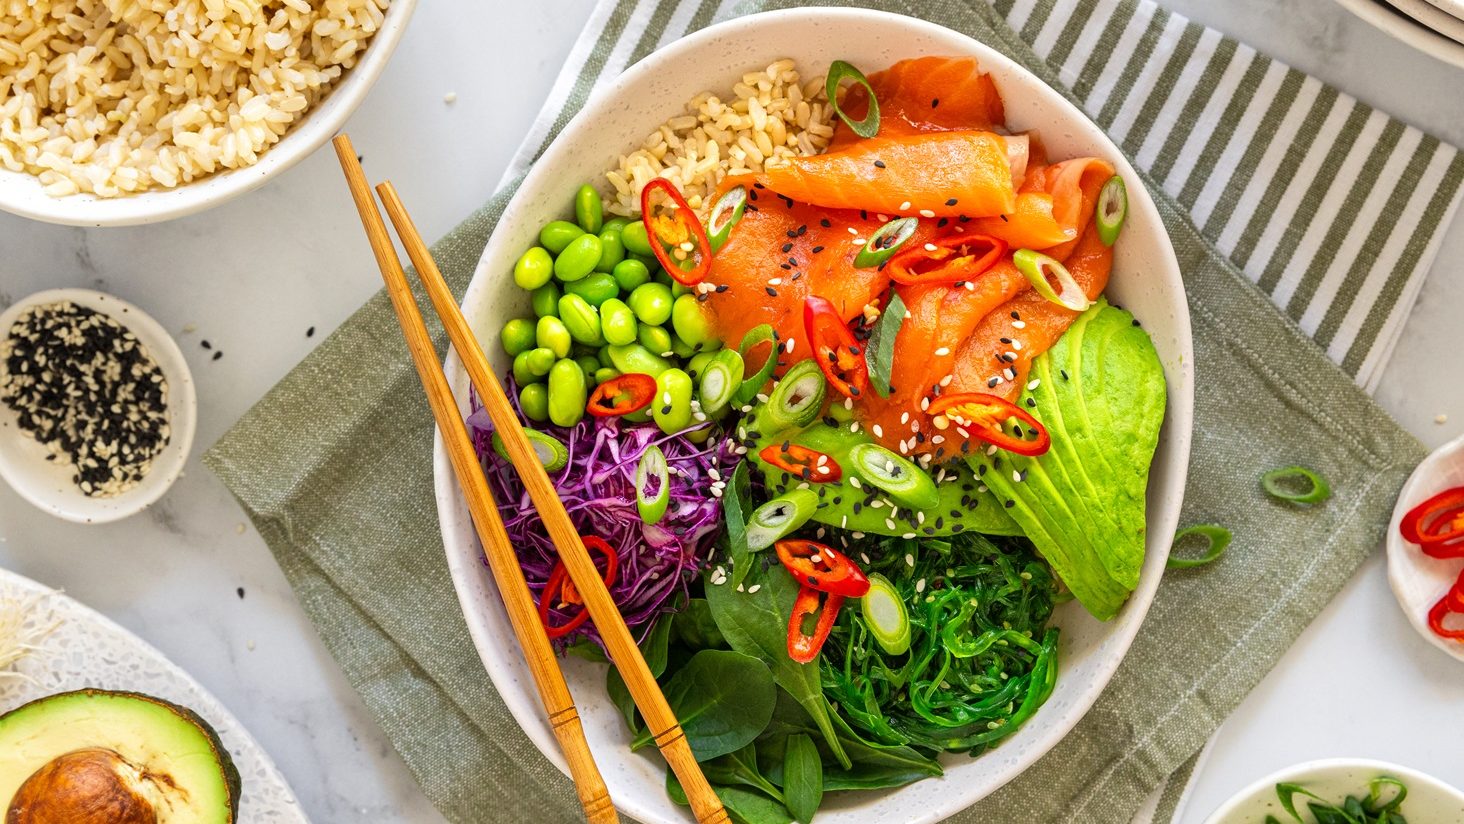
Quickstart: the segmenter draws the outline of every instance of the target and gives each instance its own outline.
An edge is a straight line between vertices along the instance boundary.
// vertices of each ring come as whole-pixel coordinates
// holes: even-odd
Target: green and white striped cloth
[[[1366,390],[1376,386],[1464,191],[1464,158],[1458,150],[1236,41],[1145,0],[994,0],[993,7],[1051,67],[1089,116],[1191,216],[1196,226]],[[604,0],[597,5],[531,132],[503,180],[513,180],[541,153],[598,84],[660,47],[704,26],[747,12],[741,0]],[[911,1],[906,12],[921,17],[921,3]]]

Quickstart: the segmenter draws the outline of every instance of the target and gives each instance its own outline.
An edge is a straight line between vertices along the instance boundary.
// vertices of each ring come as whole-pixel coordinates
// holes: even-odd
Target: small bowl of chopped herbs
[[[156,321],[128,302],[100,292],[78,289],[55,289],[32,294],[0,312],[0,475],[27,501],[59,517],[82,523],[107,523],[135,514],[159,499],[180,474],[191,448],[196,418],[196,395],[190,371],[175,342]]]
[[[1464,824],[1464,792],[1431,776],[1408,767],[1370,759],[1340,758],[1310,761],[1294,765],[1259,779],[1239,792],[1204,821],[1211,824]]]

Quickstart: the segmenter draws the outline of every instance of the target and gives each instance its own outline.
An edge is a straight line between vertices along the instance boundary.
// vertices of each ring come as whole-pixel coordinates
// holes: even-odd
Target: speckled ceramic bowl
[[[1301,763],[1261,778],[1245,788],[1205,819],[1205,824],[1261,824],[1269,814],[1287,822],[1291,820],[1279,803],[1275,788],[1278,783],[1296,783],[1330,802],[1340,804],[1350,795],[1365,795],[1370,780],[1385,776],[1400,780],[1408,789],[1401,811],[1409,821],[1424,824],[1464,824],[1464,792],[1417,770],[1386,762],[1366,759],[1327,759]],[[1306,808],[1299,802],[1298,811]]]
[[[462,306],[481,339],[492,344],[504,321],[527,312],[528,298],[508,277],[515,259],[532,244],[542,223],[562,216],[576,187],[601,175],[696,93],[730,87],[744,72],[763,69],[777,58],[792,57],[807,75],[818,76],[833,59],[847,59],[869,71],[919,55],[973,55],[992,73],[1005,97],[1008,119],[1015,129],[1040,128],[1053,157],[1096,155],[1111,159],[1130,182],[1140,179],[1118,150],[1081,112],[1029,73],[986,46],[952,30],[906,17],[861,10],[803,9],[754,15],[721,24],[676,42],[641,61],[594,96],[532,168],[486,249]],[[1149,547],[1138,590],[1116,620],[1100,624],[1074,603],[1061,608],[1057,619],[1062,629],[1061,674],[1049,702],[1019,731],[986,756],[947,758],[945,776],[890,791],[830,794],[818,816],[824,824],[935,822],[981,799],[1028,767],[1068,733],[1094,702],[1122,660],[1154,597],[1177,522],[1189,452],[1193,399],[1193,374],[1189,319],[1179,269],[1156,208],[1142,187],[1133,185],[1126,231],[1119,244],[1109,294],[1140,318],[1154,339],[1169,382],[1169,405],[1149,489]],[[439,440],[435,455],[437,500],[447,555],[467,623],[487,670],[514,716],[545,755],[563,769],[564,764],[477,543],[461,494]],[[572,657],[563,664],[591,745],[618,809],[642,822],[677,822],[691,820],[664,792],[665,767],[658,758],[629,752],[628,733],[604,692],[604,668]],[[448,374],[466,413],[468,383],[456,358],[448,361]],[[484,347],[501,357],[497,343]]]

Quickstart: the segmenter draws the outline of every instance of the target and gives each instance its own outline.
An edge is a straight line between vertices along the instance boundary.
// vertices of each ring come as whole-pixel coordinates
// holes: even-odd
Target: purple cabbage
[[[619,418],[587,416],[573,427],[527,424],[565,444],[569,456],[567,466],[549,474],[578,532],[602,537],[618,554],[619,570],[610,591],[631,631],[640,638],[658,616],[684,604],[689,582],[709,564],[722,524],[720,499],[708,491],[715,478],[727,478],[737,458],[715,434],[704,444],[693,443],[686,435],[699,427],[668,436],[653,423],[629,424]],[[468,419],[475,447],[529,585],[537,602],[557,561],[557,553],[515,469],[492,447],[492,422],[473,397],[474,412]],[[652,443],[662,450],[668,466],[670,501],[665,515],[656,525],[644,525],[637,510],[634,478],[642,453]],[[588,622],[555,642],[562,649],[584,638],[602,644],[592,622]],[[569,620],[573,612],[554,610],[556,624]],[[508,395],[517,410],[517,393],[510,385]]]

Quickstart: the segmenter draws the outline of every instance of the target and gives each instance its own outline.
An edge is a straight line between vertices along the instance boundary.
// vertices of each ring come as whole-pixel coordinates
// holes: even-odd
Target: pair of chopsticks
[[[439,363],[416,300],[348,136],[341,133],[333,143],[458,480],[462,487],[484,552],[557,739],[565,755],[587,821],[613,823],[619,819],[584,735],[582,724],[474,450],[465,423]],[[660,751],[682,785],[698,823],[719,824],[730,819],[696,761],[683,732],[521,426],[514,411],[443,278],[390,181],[375,187],[432,303],[464,365],[570,576],[626,685]]]

